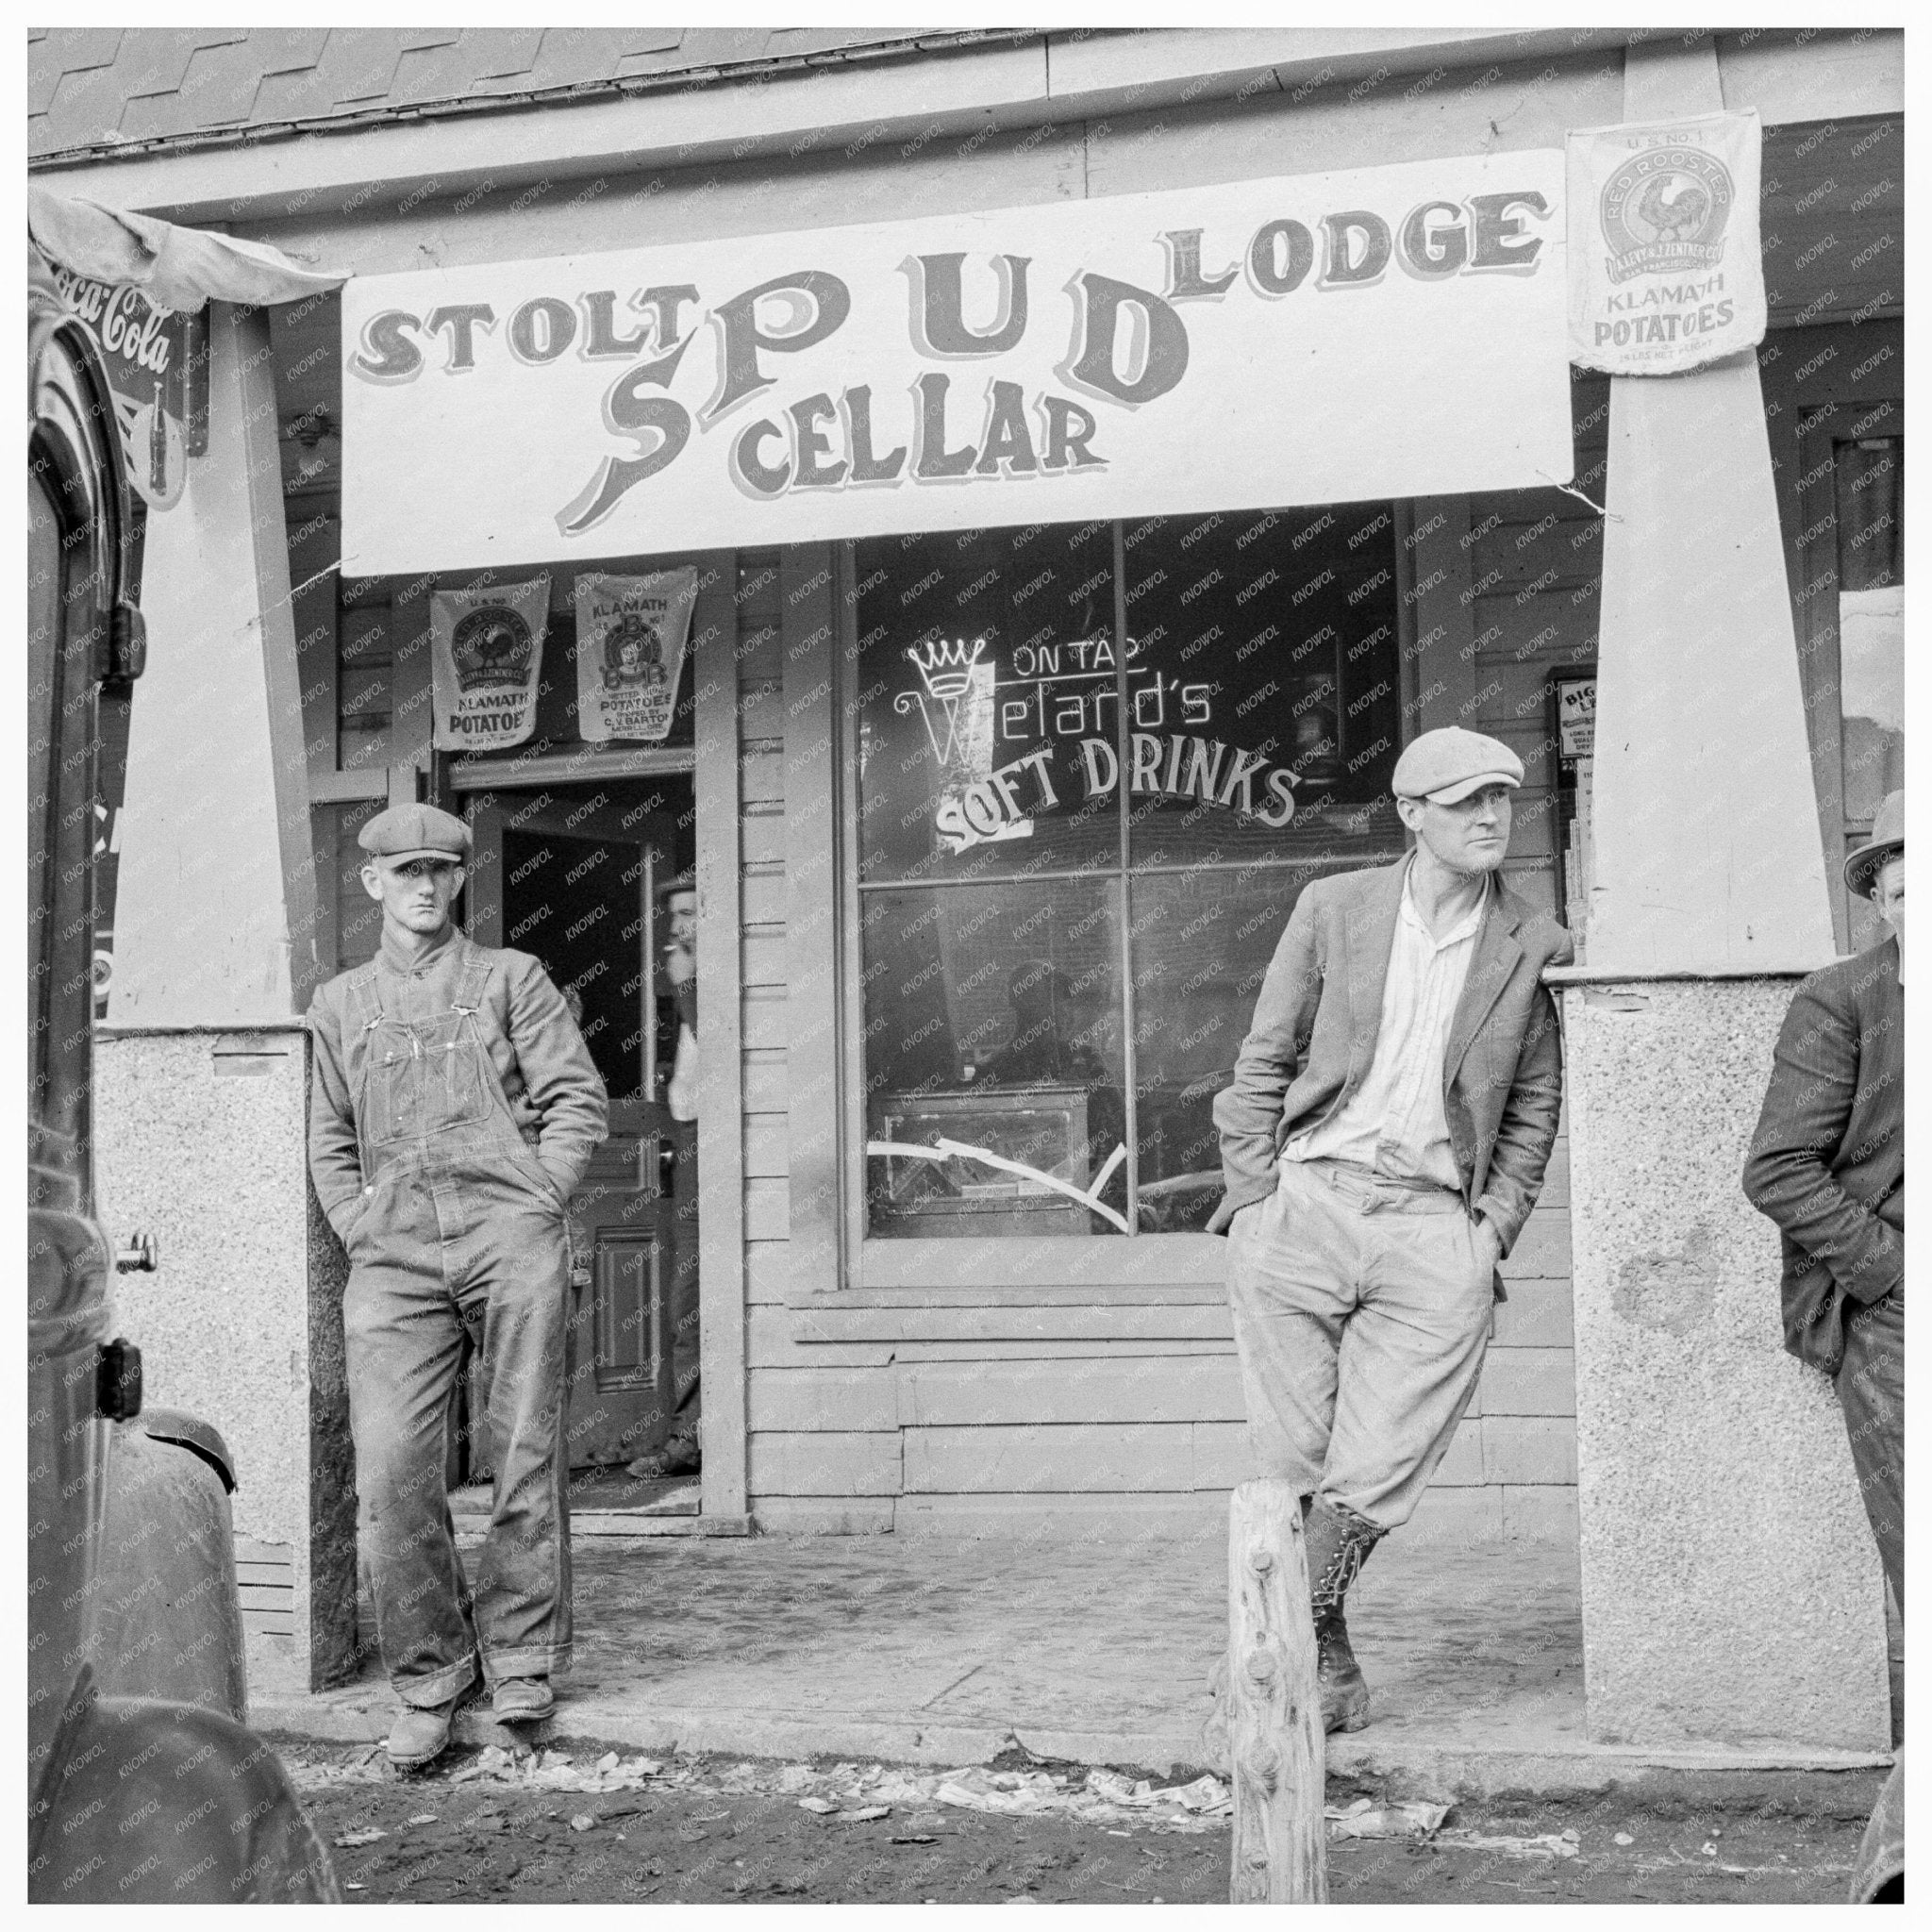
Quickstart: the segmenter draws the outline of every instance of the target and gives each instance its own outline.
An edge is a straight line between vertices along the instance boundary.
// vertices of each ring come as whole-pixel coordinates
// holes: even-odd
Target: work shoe
[[[448,1704],[428,1707],[404,1706],[395,1718],[386,1745],[391,1766],[399,1771],[412,1771],[425,1767],[439,1757],[451,1742],[453,1722],[458,1700],[452,1699]]]
[[[629,1477],[644,1480],[654,1480],[672,1475],[697,1473],[702,1466],[698,1442],[692,1438],[673,1438],[658,1450],[648,1452],[628,1464],[625,1473]]]
[[[1318,1677],[1325,1730],[1359,1730],[1369,1720],[1369,1691],[1349,1642],[1344,1615],[1344,1597],[1383,1530],[1353,1511],[1309,1498],[1304,1498],[1305,1545],[1309,1584],[1311,1614],[1318,1644]]]
[[[535,1722],[549,1715],[555,1707],[554,1693],[547,1677],[511,1677],[500,1680],[493,1688],[492,1707],[497,1720],[508,1723]]]
[[[1338,1607],[1329,1617],[1316,1624],[1318,1654],[1318,1682],[1324,1732],[1360,1730],[1369,1719],[1370,1691],[1353,1654],[1342,1611]]]

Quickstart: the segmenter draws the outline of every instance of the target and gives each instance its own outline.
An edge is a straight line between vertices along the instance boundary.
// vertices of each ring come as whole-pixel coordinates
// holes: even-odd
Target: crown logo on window
[[[971,674],[986,645],[987,639],[947,641],[937,638],[908,648],[905,654],[919,672],[929,696],[941,701],[956,701],[965,692],[971,681]]]
[[[451,650],[459,687],[464,692],[491,686],[521,687],[527,681],[534,655],[530,628],[514,609],[502,606],[486,606],[464,614],[454,629]]]

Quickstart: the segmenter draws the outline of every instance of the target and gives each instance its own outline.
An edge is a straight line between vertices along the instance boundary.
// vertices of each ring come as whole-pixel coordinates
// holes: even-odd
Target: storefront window
[[[1393,512],[1376,505],[1113,525],[1046,525],[875,540],[855,545],[868,1232],[881,1236],[1139,1232],[1200,1228],[1220,1194],[1219,1155],[1210,1105],[1230,1074],[1266,966],[1301,886],[1402,848],[1387,789],[1399,744],[1399,597]]]
[[[1839,629],[1845,817],[1849,827],[1867,828],[1883,798],[1905,784],[1903,441],[1897,438],[1875,438],[1837,443],[1834,462],[1839,558]]]

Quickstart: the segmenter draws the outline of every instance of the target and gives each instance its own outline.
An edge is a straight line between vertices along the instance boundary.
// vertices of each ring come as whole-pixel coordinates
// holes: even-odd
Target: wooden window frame
[[[858,594],[853,544],[845,541],[785,549],[788,982],[791,1027],[788,1054],[791,1199],[788,1306],[826,1315],[833,1309],[882,1311],[860,1324],[897,1331],[893,1308],[1219,1304],[1224,1299],[1225,1250],[1222,1237],[1197,1232],[1054,1237],[876,1238],[868,1235],[854,1159],[865,1134],[862,990],[856,965],[859,950],[857,677]],[[1426,622],[1460,616],[1444,639],[1444,656],[1468,630],[1468,608],[1456,605],[1457,576],[1423,599],[1414,591],[1424,549],[1467,566],[1446,528],[1439,544],[1412,541],[1422,510],[1464,505],[1457,499],[1391,501],[1396,565],[1399,689],[1403,741],[1438,719],[1417,714],[1424,670],[1416,641]],[[1116,603],[1125,595],[1119,556],[1126,520],[1115,519]],[[809,649],[815,632],[828,633],[829,650]]]

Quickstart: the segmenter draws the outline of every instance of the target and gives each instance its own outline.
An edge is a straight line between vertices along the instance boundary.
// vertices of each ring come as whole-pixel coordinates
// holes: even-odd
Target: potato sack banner
[[[615,739],[660,742],[668,736],[696,593],[698,574],[693,566],[641,575],[580,573],[575,581],[578,733],[585,741],[603,742]]]
[[[535,720],[549,591],[548,575],[528,581],[435,592],[432,598],[433,744],[439,750],[477,752],[515,746],[530,737]]]
[[[1758,222],[1762,127],[1755,111],[1572,132],[1567,139],[1571,210],[1571,358],[1579,366],[1618,375],[1676,375],[1758,344],[1768,325]]]
[[[344,574],[391,574],[926,530],[1329,503],[1535,486],[1572,477],[1563,156],[1533,150],[1048,205],[353,279],[344,289]]]

